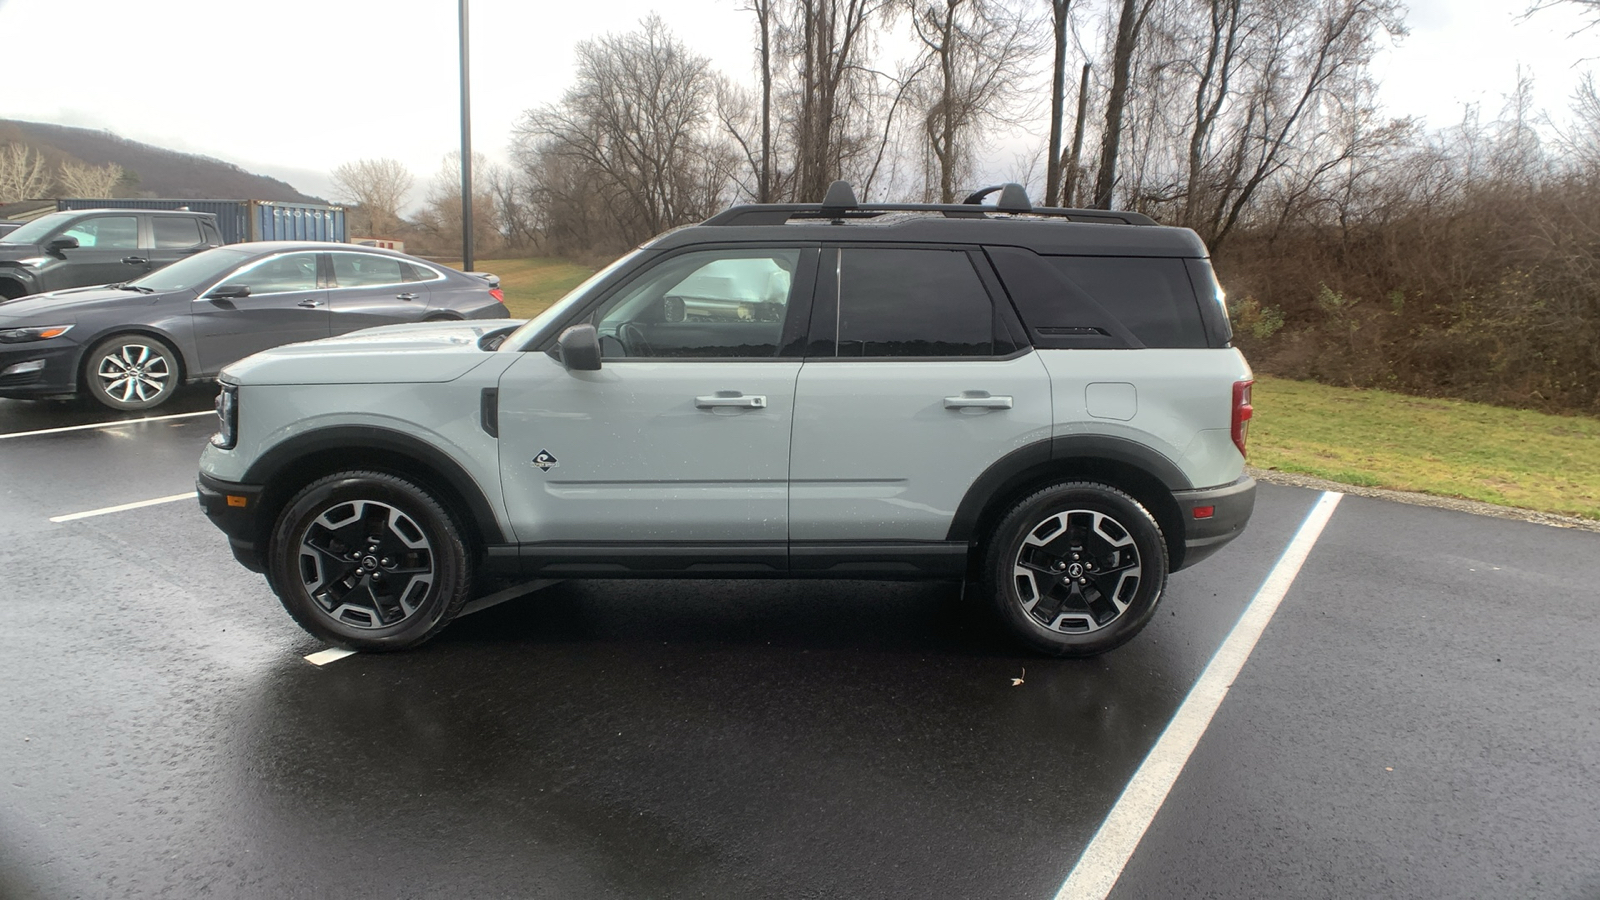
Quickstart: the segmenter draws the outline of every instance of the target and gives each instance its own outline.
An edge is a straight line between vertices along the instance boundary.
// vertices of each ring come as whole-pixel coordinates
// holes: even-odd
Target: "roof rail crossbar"
[[[848,181],[834,181],[827,190],[822,203],[762,204],[735,206],[704,221],[705,225],[781,225],[792,219],[826,219],[840,223],[847,219],[868,219],[892,212],[914,212],[939,213],[951,218],[971,218],[984,216],[990,212],[1055,217],[1078,221],[1135,225],[1156,225],[1154,219],[1140,213],[1121,211],[1044,207],[1034,207],[1021,184],[1009,183],[983,188],[968,195],[961,204],[895,203],[859,204]],[[996,191],[1001,192],[994,206],[983,205],[983,199]]]

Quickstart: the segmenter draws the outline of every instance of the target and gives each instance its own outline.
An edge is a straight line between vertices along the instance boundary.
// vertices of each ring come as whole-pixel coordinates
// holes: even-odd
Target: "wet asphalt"
[[[1263,484],[1249,532],[1217,557],[1173,577],[1155,621],[1133,642],[1095,661],[1051,661],[1016,651],[956,585],[852,582],[603,581],[562,583],[463,618],[418,652],[348,657],[318,668],[302,658],[324,647],[299,630],[189,500],[60,523],[49,517],[188,492],[212,419],[195,417],[0,439],[0,897],[1051,897],[1319,495]],[[1600,535],[1350,497],[1343,501],[1112,893],[1116,897],[1600,897]],[[0,402],[0,435],[110,420],[91,406]],[[209,392],[192,391],[162,415],[209,409]]]

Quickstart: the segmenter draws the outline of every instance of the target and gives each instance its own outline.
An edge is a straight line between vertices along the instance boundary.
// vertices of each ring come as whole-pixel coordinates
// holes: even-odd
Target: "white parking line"
[[[143,423],[204,416],[216,416],[214,411],[203,411],[88,424],[5,434],[0,434],[0,440],[62,433],[86,430],[114,428],[135,425]]]
[[[197,498],[197,492],[192,491],[186,493],[124,504],[92,510],[50,517],[49,521],[53,523],[61,523],[135,509],[180,501],[193,499]]]
[[[303,657],[307,662],[320,667],[355,654],[354,650],[334,647],[313,653]]]
[[[1296,534],[1117,801],[1056,895],[1056,900],[1103,900],[1112,889],[1259,639],[1289,589],[1343,495],[1325,491]]]

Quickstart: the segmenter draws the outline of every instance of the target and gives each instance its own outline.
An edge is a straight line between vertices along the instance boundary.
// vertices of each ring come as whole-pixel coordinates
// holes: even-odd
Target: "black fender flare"
[[[970,486],[958,506],[947,534],[947,540],[971,542],[982,537],[977,532],[981,519],[995,498],[1005,494],[1031,480],[1030,473],[1048,469],[1052,463],[1076,459],[1106,461],[1135,469],[1159,483],[1169,492],[1193,489],[1192,483],[1179,466],[1162,453],[1136,441],[1108,435],[1062,435],[1023,446],[1007,454],[989,466]]]
[[[504,534],[484,490],[460,464],[446,454],[421,439],[399,431],[370,425],[341,425],[327,427],[292,437],[270,448],[253,462],[240,481],[249,484],[270,485],[279,474],[312,457],[332,453],[358,454],[362,451],[376,451],[383,456],[407,461],[412,465],[396,467],[404,474],[407,468],[421,469],[438,477],[446,488],[456,495],[485,545],[504,543]],[[381,459],[371,465],[384,469],[384,463]],[[288,498],[278,497],[279,503]]]

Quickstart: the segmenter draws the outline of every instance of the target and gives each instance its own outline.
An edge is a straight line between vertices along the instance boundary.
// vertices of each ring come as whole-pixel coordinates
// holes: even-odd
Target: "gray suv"
[[[670,231],[609,266],[532,321],[393,326],[262,352],[223,369],[219,431],[200,458],[199,501],[244,565],[264,575],[291,615],[312,634],[355,649],[396,650],[429,640],[463,607],[480,575],[532,578],[694,577],[963,580],[979,588],[1017,639],[1046,654],[1085,657],[1127,642],[1151,618],[1171,572],[1202,560],[1241,533],[1252,510],[1255,484],[1243,471],[1252,373],[1236,349],[1205,247],[1194,233],[1129,213],[1032,207],[1018,185],[956,205],[862,204],[839,182],[821,204],[737,206],[699,225]]]
[[[196,253],[223,245],[213,214],[184,211],[116,209],[95,209],[50,213],[0,235],[0,300],[76,287],[127,282]]]

